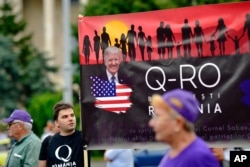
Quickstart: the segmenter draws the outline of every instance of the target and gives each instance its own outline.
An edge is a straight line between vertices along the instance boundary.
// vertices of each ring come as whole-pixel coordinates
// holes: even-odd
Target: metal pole
[[[68,0],[62,0],[62,14],[63,32],[63,59],[64,57],[63,68],[64,83],[63,92],[63,99],[65,102],[72,103],[72,68],[71,61],[70,42],[70,1]]]
[[[48,54],[50,58],[53,56],[55,56],[54,49],[55,48],[54,43],[54,9],[55,11],[54,6],[55,6],[54,3],[55,3],[54,0],[43,0],[44,25],[44,50],[49,53]],[[54,65],[54,61],[50,60],[49,64]]]

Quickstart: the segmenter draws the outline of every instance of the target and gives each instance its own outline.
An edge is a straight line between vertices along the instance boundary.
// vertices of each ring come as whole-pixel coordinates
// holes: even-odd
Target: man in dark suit
[[[120,49],[114,46],[109,46],[111,47],[106,48],[104,52],[104,63],[106,67],[106,71],[100,75],[100,77],[102,80],[106,80],[112,82],[114,82],[122,84],[126,84],[128,81],[127,77],[122,73],[119,70],[120,65],[121,61],[121,53]]]

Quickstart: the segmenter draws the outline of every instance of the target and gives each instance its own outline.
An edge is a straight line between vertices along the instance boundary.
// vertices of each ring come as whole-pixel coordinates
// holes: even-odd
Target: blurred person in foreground
[[[23,110],[17,109],[13,111],[13,112],[9,118],[3,119],[2,123],[8,124],[7,131],[8,129],[8,136],[14,140],[14,142],[8,154],[8,156],[6,162],[5,167],[35,167],[38,165],[38,161],[39,151],[41,146],[41,142],[39,138],[32,132],[32,127],[33,121],[29,113]]]
[[[110,150],[106,150],[104,154],[104,161],[108,162],[107,163],[107,167],[133,167],[134,162],[133,155],[133,150],[129,149],[108,149]]]
[[[210,149],[204,141],[195,134],[194,129],[194,123],[199,113],[198,109],[199,103],[194,97],[191,92],[179,89],[175,89],[166,93],[162,96],[153,94],[151,104],[154,108],[155,114],[149,123],[149,126],[153,128],[155,135],[156,140],[163,142],[170,145],[170,150],[163,158],[160,163],[159,167],[219,167],[219,162],[212,153]]]
[[[53,117],[55,125],[60,129],[59,132],[51,136],[46,137],[43,141],[39,157],[39,167],[50,167],[67,166],[84,167],[83,151],[86,145],[85,140],[83,140],[82,133],[76,129],[76,119],[72,105],[67,103],[61,102],[57,102],[53,108],[54,114],[53,112]]]

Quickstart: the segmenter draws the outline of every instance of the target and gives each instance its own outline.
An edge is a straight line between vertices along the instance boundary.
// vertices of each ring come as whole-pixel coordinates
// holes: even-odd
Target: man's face
[[[105,65],[108,71],[113,75],[116,73],[117,73],[118,69],[119,69],[120,61],[119,55],[115,54],[109,54],[105,60]]]
[[[69,108],[68,109],[64,109],[59,112],[58,118],[55,122],[56,126],[60,128],[60,132],[65,133],[69,133],[75,130],[76,124],[76,120],[75,115],[73,111],[73,109]]]
[[[173,116],[169,111],[165,111],[164,109],[155,107],[155,114],[151,120],[150,119],[149,126],[152,127],[155,133],[155,136],[156,140],[168,143],[173,139],[171,138],[175,135],[175,131],[174,130],[177,125],[176,120]]]
[[[19,136],[20,133],[18,132],[20,132],[23,125],[23,123],[21,122],[16,122],[12,121],[14,122],[9,123],[7,128],[8,132],[8,136],[11,138],[13,138],[17,140],[18,140]]]

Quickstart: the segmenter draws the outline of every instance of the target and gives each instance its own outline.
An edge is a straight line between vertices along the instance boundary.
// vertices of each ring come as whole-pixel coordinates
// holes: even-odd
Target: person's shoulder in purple
[[[183,150],[180,154],[175,157],[171,158],[166,154],[164,158],[162,160],[159,166],[160,167],[219,167],[219,165],[218,161],[207,146],[205,142],[198,137],[192,142],[192,143]]]
[[[170,149],[167,156],[166,154],[160,163],[160,167],[219,167],[219,160],[214,156],[206,143],[200,138],[195,134],[194,125],[196,119],[199,114],[198,108],[200,104],[197,99],[194,98],[193,93],[180,89],[173,89],[162,95],[153,95],[151,100],[151,104],[154,108],[154,115],[149,124],[153,129],[155,133],[156,140],[160,141],[169,145]]]

